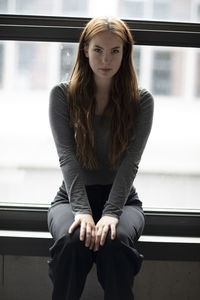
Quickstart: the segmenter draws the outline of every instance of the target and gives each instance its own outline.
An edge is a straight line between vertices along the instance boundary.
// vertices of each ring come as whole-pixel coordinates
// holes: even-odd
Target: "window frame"
[[[0,40],[31,41],[67,42],[78,42],[81,33],[84,27],[91,18],[63,17],[37,16],[0,14]],[[129,27],[135,41],[135,44],[139,45],[162,46],[189,47],[200,47],[200,23],[173,22],[155,21],[124,20]]]
[[[82,30],[90,18],[55,17],[43,16],[17,15],[0,14],[0,40],[59,42],[78,42]],[[166,46],[183,47],[193,47],[200,48],[200,23],[168,22],[128,20],[124,20],[128,25],[133,36],[136,45]],[[146,223],[144,234],[150,235],[177,236],[200,237],[200,212],[196,211],[192,212],[156,211],[145,211]],[[0,228],[4,230],[46,231],[48,230],[47,225],[47,217],[48,205],[36,206],[19,205],[13,206],[0,204]]]

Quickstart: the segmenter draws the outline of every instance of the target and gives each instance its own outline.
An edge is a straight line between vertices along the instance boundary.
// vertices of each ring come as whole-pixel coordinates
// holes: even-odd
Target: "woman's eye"
[[[115,54],[119,53],[119,50],[117,49],[115,49],[111,52],[114,54]]]
[[[94,51],[98,53],[101,53],[102,50],[99,48],[95,48]]]

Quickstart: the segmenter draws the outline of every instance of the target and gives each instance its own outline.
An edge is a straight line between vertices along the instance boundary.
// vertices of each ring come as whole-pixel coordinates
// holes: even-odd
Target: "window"
[[[170,18],[171,17],[171,13],[170,10],[172,5],[172,1],[170,0],[154,0],[153,3],[153,18],[155,19],[166,20]]]
[[[197,58],[196,71],[196,95],[200,100],[200,80],[199,82],[200,74],[200,51],[197,55],[196,60]]]
[[[140,47],[136,46],[134,47],[133,56],[134,64],[136,72],[138,79],[139,82],[140,74],[140,64],[141,56]]]
[[[47,85],[48,62],[45,60],[45,56],[48,55],[48,49],[47,45],[40,43],[35,43],[19,42],[16,47],[17,59],[16,77],[15,84],[16,89],[44,89]]]
[[[66,44],[61,46],[60,60],[60,81],[67,81],[69,78],[73,67],[75,62],[78,45],[79,44],[70,43],[72,44]]]
[[[3,45],[4,44],[0,43],[0,89],[2,88],[3,84],[3,72],[4,74],[3,69],[3,67],[4,63],[3,65],[4,59],[4,50]]]
[[[169,52],[160,51],[155,51],[153,59],[152,89],[154,95],[166,95],[170,96],[172,93],[172,54]]]
[[[192,22],[195,16],[192,13],[192,9],[193,1],[183,0],[175,0],[177,1],[169,0],[154,0],[153,3],[153,17],[154,19],[163,20],[186,21],[191,20]]]
[[[61,175],[58,166],[57,155],[50,131],[48,117],[49,92],[52,87],[61,80],[66,80],[66,75],[70,74],[75,58],[77,44],[46,43],[34,42],[2,42],[0,49],[6,46],[7,54],[5,62],[6,68],[4,72],[4,76],[9,79],[0,91],[0,138],[1,142],[0,153],[0,190],[1,202],[22,205],[48,205],[52,200],[52,196],[56,193],[55,184],[58,188],[61,182]]]
[[[44,1],[36,0],[31,1],[23,0],[14,0],[16,1],[11,1],[13,2],[15,2],[15,13],[20,14],[39,14],[41,15],[51,13],[51,12],[53,5],[53,1],[51,0],[42,0]],[[7,1],[10,3],[12,3],[9,0]]]
[[[49,126],[48,115],[49,91],[59,80],[66,80],[70,73],[70,68],[73,64],[77,44],[63,43],[69,39],[75,43],[78,39],[79,30],[88,19],[50,18],[52,17],[5,16],[11,25],[12,33],[0,30],[0,38],[4,40],[0,44],[3,60],[3,69],[0,70],[3,74],[3,81],[0,91],[0,139],[1,143],[0,152],[0,225],[3,229],[47,231],[46,216],[47,208],[54,197],[62,180],[62,176],[58,166],[58,159]],[[199,155],[200,151],[199,122],[199,78],[199,49],[200,45],[198,35],[200,28],[198,24],[177,24],[166,22],[127,21],[134,31],[134,37],[136,41],[134,56],[140,86],[152,91],[154,64],[156,53],[161,52],[170,53],[171,61],[169,72],[172,77],[172,95],[155,94],[155,114],[153,128],[147,147],[143,156],[135,183],[140,198],[143,202],[146,214],[146,225],[145,234],[181,236],[199,236],[199,224],[200,164]],[[101,12],[100,5],[104,15],[108,11],[121,17],[121,9],[118,9],[123,1],[107,0],[105,8],[101,1],[89,1],[87,17]],[[48,15],[62,15],[62,0],[54,1],[53,8],[48,8]],[[144,19],[152,19],[153,9],[153,0],[146,1],[144,1]],[[7,5],[7,12],[16,14],[16,0],[8,0]],[[197,1],[193,1],[193,7],[190,21],[196,21],[196,7]],[[34,65],[37,66],[37,79],[32,80],[35,76]],[[32,23],[31,31],[25,25]],[[15,42],[16,38],[28,42]],[[43,36],[43,42],[36,42]],[[39,34],[37,28],[42,24]],[[172,48],[164,46],[182,46]],[[25,64],[30,71],[26,72]],[[0,29],[2,22],[3,16],[0,20]],[[59,27],[65,28],[64,33]],[[163,30],[163,24],[168,30]],[[29,58],[35,63],[28,62]],[[28,59],[29,48],[31,54]],[[181,34],[176,32],[177,27]],[[51,26],[52,32],[47,26]],[[195,244],[194,251],[197,249]]]
[[[179,21],[186,22],[184,21],[192,22],[196,22],[196,10],[198,10],[198,4],[193,0],[175,0],[177,1],[169,0],[121,0],[118,11],[118,15],[122,18],[138,19],[157,20],[162,20]],[[197,19],[198,21],[198,16]]]
[[[196,100],[195,88],[192,89],[191,86],[195,87],[195,77],[199,88],[199,77],[195,75],[198,68],[195,62],[195,58],[199,58],[199,52],[195,49],[181,48],[136,46],[140,49],[139,78],[140,86],[149,89],[153,93],[155,101],[155,111],[153,127],[151,134],[140,165],[139,172],[135,181],[135,185],[146,209],[158,208],[165,210],[184,210],[199,209],[199,205],[198,196],[200,192],[200,161],[199,157],[200,149],[200,136],[194,128],[200,128],[200,123],[199,116],[200,105]],[[156,185],[156,198],[154,188]],[[192,205],[189,204],[192,199]]]
[[[138,18],[136,19],[143,18],[144,18],[144,14],[145,2],[147,1],[135,0],[137,1],[131,0],[122,0],[121,3],[121,5],[119,7],[119,15],[122,17],[133,19]]]
[[[199,22],[199,1],[195,0],[137,0],[94,0],[91,1],[87,0],[79,0],[75,1],[71,0],[42,0],[44,1],[36,0],[29,1],[25,0],[0,0],[0,13],[17,14],[42,15],[67,16],[92,17],[102,15],[115,15],[121,18],[129,19],[162,20],[174,21],[191,22]]]
[[[197,21],[200,21],[200,2],[197,7]]]
[[[0,3],[0,12],[2,13],[6,13],[8,8],[8,0],[1,0]]]
[[[29,1],[27,0],[1,0],[0,5],[0,13],[16,14],[43,15],[56,15],[75,16],[73,15],[80,16],[87,16],[88,12],[88,0],[82,0],[84,1],[78,0],[79,1],[67,0],[68,1],[62,0],[42,0],[44,1],[36,0]]]
[[[88,12],[88,0],[79,0],[73,1],[75,0],[71,0],[65,1],[67,0],[62,0],[62,8],[63,14],[67,16],[71,15],[74,16],[74,15],[81,16],[86,16]]]
[[[58,159],[48,121],[48,105],[50,89],[57,83],[68,79],[76,57],[77,44],[60,42],[70,37],[66,36],[58,42],[53,29],[49,37],[52,42],[10,41],[1,41],[0,46],[0,64],[4,66],[0,70],[3,74],[3,80],[1,74],[0,107],[0,138],[1,142],[0,153],[0,196],[4,203],[20,205],[49,205],[57,191],[62,179],[61,173],[58,166]],[[200,101],[196,101],[199,96],[199,50],[188,47],[183,47],[187,40],[182,41],[181,48],[160,46],[151,46],[156,44],[155,40],[149,42],[149,33],[142,31],[144,25],[148,24],[148,31],[151,23],[138,21],[134,23],[138,29],[134,54],[135,67],[139,78],[139,86],[147,89],[153,93],[155,100],[155,115],[153,129],[143,157],[135,184],[145,208],[150,210],[154,209],[184,211],[199,210],[198,198],[200,190],[200,161],[199,157],[200,149],[198,131],[195,129],[200,127],[199,118],[199,105]],[[140,7],[137,11],[141,18],[173,18],[172,1],[141,1],[111,1],[108,5],[115,3],[114,10],[120,17],[122,6],[133,12],[134,5]],[[74,9],[73,2],[66,8],[64,1],[59,0],[55,2],[49,2],[48,14],[61,14],[69,15]],[[66,26],[67,18],[33,18],[30,19],[33,25],[32,31],[37,32],[36,28],[40,19],[44,22],[60,22],[54,26]],[[167,34],[160,35],[159,28],[161,23],[155,22],[156,27],[152,30],[165,45],[165,36],[170,40],[172,35],[174,42],[175,31],[172,27]],[[38,2],[33,0],[31,5],[27,3],[24,7],[24,13],[45,13],[45,8],[37,9]],[[10,1],[7,7],[12,8],[14,13],[22,11],[22,1]],[[86,19],[77,19],[80,25],[76,26],[76,19],[73,19],[73,23],[69,23],[72,32],[77,34],[78,30]],[[165,5],[168,16],[164,15],[160,16],[162,8],[159,14],[155,15],[154,9],[156,5]],[[88,15],[93,14],[95,1],[88,1],[84,13]],[[192,21],[194,20],[192,12],[188,3],[187,9]],[[138,40],[143,37],[144,46],[140,46]],[[24,30],[20,28],[16,29],[15,35]],[[77,5],[77,9],[82,5],[80,0]],[[182,9],[185,13],[185,0]],[[168,21],[164,24],[168,28]],[[188,33],[189,39],[192,33]],[[186,31],[182,30],[183,36]],[[47,23],[43,26],[48,27]]]
[[[26,42],[2,42],[1,46],[6,46],[8,53],[4,62],[6,66],[4,73],[5,77],[9,77],[9,84],[4,86],[0,93],[0,138],[1,142],[0,155],[0,183],[1,199],[6,203],[33,205],[49,205],[61,184],[62,178],[58,165],[58,159],[48,121],[48,106],[50,89],[58,82],[67,80],[71,72],[76,56],[77,44],[68,43]],[[135,184],[145,208],[152,209],[157,208],[183,210],[198,209],[198,196],[200,192],[200,161],[199,157],[200,149],[199,139],[194,128],[200,128],[200,123],[198,113],[200,108],[199,103],[196,99],[195,90],[184,84],[188,79],[188,66],[190,67],[189,75],[196,74],[196,64],[191,65],[189,60],[195,56],[199,60],[199,53],[195,49],[160,47],[135,46],[134,59],[140,85],[153,92],[155,100],[155,113],[153,129],[143,157]],[[157,198],[155,197],[155,185]]]

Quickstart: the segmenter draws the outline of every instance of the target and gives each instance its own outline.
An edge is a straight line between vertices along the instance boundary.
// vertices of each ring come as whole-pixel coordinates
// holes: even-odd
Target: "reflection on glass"
[[[4,202],[49,204],[52,200],[62,179],[59,169],[59,164],[49,125],[48,116],[49,94],[52,87],[61,81],[65,81],[69,78],[76,56],[77,44],[62,43],[0,42],[0,64],[4,64],[3,73],[4,79],[1,83],[0,96],[0,196]],[[178,209],[199,209],[200,179],[200,135],[198,129],[200,125],[199,115],[200,111],[200,89],[199,83],[200,53],[197,49],[182,48],[137,46],[134,52],[134,59],[137,73],[139,77],[139,86],[147,89],[153,93],[155,101],[155,114],[152,132],[140,166],[139,173],[135,183],[136,187],[145,207],[151,208]]]

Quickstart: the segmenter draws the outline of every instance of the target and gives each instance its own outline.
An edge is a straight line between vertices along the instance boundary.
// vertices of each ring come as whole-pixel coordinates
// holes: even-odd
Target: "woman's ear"
[[[86,57],[90,56],[88,54],[88,45],[85,44],[84,47],[84,53]]]

